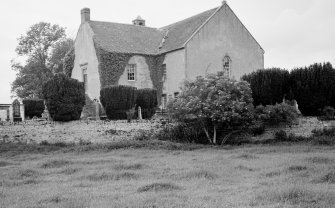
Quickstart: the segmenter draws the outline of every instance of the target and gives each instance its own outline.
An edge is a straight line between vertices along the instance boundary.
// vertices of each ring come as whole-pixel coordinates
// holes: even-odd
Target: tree
[[[216,74],[209,75],[205,78],[201,77],[197,77],[195,81],[186,81],[182,89],[182,93],[168,105],[169,112],[172,113],[173,117],[180,121],[184,121],[187,119],[197,120],[201,125],[210,143],[217,144],[217,129],[219,127],[232,132],[238,128],[249,125],[253,120],[253,110],[251,90],[248,83],[244,81],[240,82],[226,77],[220,72]],[[213,128],[213,136],[211,136],[209,128]]]
[[[12,92],[21,98],[42,98],[42,87],[45,81],[52,77],[54,73],[60,71],[59,66],[63,67],[60,60],[62,55],[67,52],[63,52],[68,49],[71,41],[66,38],[65,29],[57,25],[52,25],[49,23],[41,22],[31,26],[27,32],[18,38],[18,45],[15,52],[21,57],[22,57],[26,60],[24,64],[14,61],[12,63],[12,69],[17,72],[17,77],[12,84]]]
[[[62,73],[64,72],[64,68],[63,66],[66,55],[73,49],[74,42],[71,38],[68,38],[56,43],[52,50],[52,52],[50,58],[50,64],[54,74],[58,73]]]

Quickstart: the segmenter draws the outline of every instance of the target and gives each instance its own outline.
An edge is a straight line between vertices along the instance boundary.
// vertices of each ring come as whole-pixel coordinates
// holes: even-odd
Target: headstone
[[[142,120],[142,116],[141,107],[139,105],[138,110],[138,119],[141,120]]]
[[[22,119],[20,111],[21,104],[20,103],[17,98],[12,104],[13,108],[13,120],[14,122],[18,122],[22,121]]]
[[[46,104],[44,100],[44,102],[45,108],[43,113],[42,114],[42,118],[47,120],[50,121],[50,117]]]

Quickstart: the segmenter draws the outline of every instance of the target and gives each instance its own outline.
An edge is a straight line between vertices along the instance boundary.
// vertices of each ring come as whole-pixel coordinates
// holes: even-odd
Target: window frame
[[[223,61],[223,64],[222,64],[224,72],[227,76],[228,77],[232,76],[231,75],[231,67],[232,63],[231,58],[227,55],[225,56],[224,57],[222,61]]]
[[[127,67],[127,80],[131,82],[137,81],[136,80],[136,70],[137,72],[136,68],[136,64],[128,64]]]

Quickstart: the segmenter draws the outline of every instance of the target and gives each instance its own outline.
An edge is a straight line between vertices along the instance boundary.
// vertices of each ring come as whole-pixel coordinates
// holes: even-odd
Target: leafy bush
[[[64,74],[56,74],[55,76],[46,82],[43,86],[43,94],[49,113],[51,117],[54,121],[67,121],[76,120],[80,119],[80,117],[83,107],[85,104],[85,98],[84,87],[83,83],[82,83],[77,80],[69,78]]]
[[[42,99],[25,99],[24,98],[23,103],[25,107],[25,116],[30,118],[37,117],[41,117],[42,113],[43,113],[45,108],[44,104],[44,100]]]
[[[255,114],[258,120],[260,120],[267,124],[272,125],[277,125],[281,123],[290,124],[292,124],[297,118],[299,114],[299,113],[295,107],[284,103],[279,104],[263,106],[257,106],[255,109]]]
[[[289,136],[287,134],[284,130],[280,130],[280,131],[275,132],[274,137],[276,141],[287,141],[289,140]]]
[[[118,86],[111,86],[105,87],[100,90],[100,100],[106,112],[108,119],[113,120],[128,119],[131,115],[129,114],[131,114],[130,110],[134,108],[135,106],[137,95],[137,91],[135,87],[120,85],[116,85]],[[132,111],[133,115],[134,111]],[[127,117],[127,113],[128,111],[128,115]]]
[[[147,89],[138,89],[137,92],[137,96],[136,103],[137,109],[135,110],[138,110],[138,107],[141,107],[142,117],[144,119],[150,119],[156,112],[156,108],[158,103],[157,100],[157,90],[153,89]]]
[[[199,123],[200,122],[186,122],[188,123],[181,122],[183,123],[169,124],[165,125],[160,131],[155,134],[155,137],[160,140],[178,142],[184,143],[185,142],[192,143],[207,144],[208,140]]]
[[[330,106],[326,106],[322,111],[321,116],[318,117],[319,120],[333,120],[335,115],[335,110],[334,108]]]
[[[221,72],[209,75],[205,78],[201,77],[197,77],[195,81],[186,81],[182,89],[182,93],[168,104],[168,111],[172,116],[174,118],[181,122],[184,122],[189,119],[197,121],[200,127],[204,132],[210,143],[217,144],[217,128],[233,131],[250,125],[254,121],[251,91],[248,83],[243,81],[241,82],[228,78]]]

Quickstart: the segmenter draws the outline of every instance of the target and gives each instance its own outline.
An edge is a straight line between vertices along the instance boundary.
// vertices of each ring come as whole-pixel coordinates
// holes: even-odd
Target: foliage
[[[319,115],[321,109],[327,106],[335,107],[335,71],[330,63],[326,63],[322,64],[314,64],[308,67],[294,69],[290,74],[291,89],[293,94],[299,105],[299,108],[303,115],[308,116],[314,116]]]
[[[297,109],[293,106],[289,105],[285,103],[281,103],[281,104],[262,106],[261,105],[256,107],[255,110],[256,119],[262,121],[267,124],[272,125],[277,125],[281,123],[290,124],[291,124],[296,121],[298,117],[298,113]]]
[[[334,120],[335,113],[335,109],[333,107],[327,106],[322,110],[321,116],[318,117],[319,120]]]
[[[251,91],[248,83],[243,81],[241,82],[225,77],[223,73],[219,72],[218,74],[209,75],[205,78],[197,77],[195,81],[186,81],[182,89],[182,93],[174,100],[168,104],[168,110],[172,115],[176,119],[183,122],[187,119],[195,119],[202,124],[202,127],[210,143],[217,144],[217,133],[216,131],[218,127],[228,130],[240,129],[240,128],[245,127],[251,124],[253,120],[253,115],[252,111],[253,109]],[[209,128],[213,127],[213,136],[211,138]]]
[[[277,103],[282,103],[283,99],[289,92],[289,71],[278,68],[269,68],[271,69],[260,70],[251,73],[242,77],[242,80],[244,80],[251,84],[250,85],[255,106],[262,104],[263,105],[273,105]]]
[[[106,112],[108,118],[112,120],[124,119],[128,118],[126,112],[127,112],[135,107],[136,98],[137,96],[137,92],[135,87],[120,85],[116,85],[118,86],[111,86],[105,87],[100,90],[100,100]]]
[[[12,69],[17,72],[17,76],[15,80],[12,84],[12,92],[21,98],[35,98],[33,97],[42,98],[42,87],[45,81],[52,77],[54,72],[58,67],[61,62],[60,51],[63,51],[63,46],[60,42],[64,41],[66,37],[65,33],[65,29],[57,25],[52,25],[49,23],[41,22],[31,26],[27,32],[18,38],[19,43],[16,49],[17,54],[27,61],[23,64],[16,61],[12,61]]]
[[[127,64],[132,56],[137,54],[131,54],[112,52],[107,51],[103,49],[103,48],[96,44],[97,51],[96,49],[97,56],[99,60],[99,74],[101,78],[100,83],[102,88],[108,86],[120,84],[118,82],[121,76],[124,72]],[[165,56],[163,55],[156,56],[150,55],[141,55],[145,57],[146,63],[148,65],[150,73],[150,77],[153,84],[153,88],[157,89],[157,97],[161,97],[162,92],[163,84],[162,80],[164,72],[162,67]],[[160,104],[160,100],[158,100],[158,104]]]
[[[168,124],[166,125],[160,130],[155,134],[155,137],[160,140],[178,142],[184,143],[185,142],[191,143],[206,144],[208,143],[208,140],[199,122],[191,121],[189,122],[181,122],[173,124]]]
[[[66,58],[68,59],[70,55],[70,57],[72,61],[72,66],[71,70],[72,70],[74,62],[74,42],[71,38],[67,38],[65,39],[60,41],[55,43],[55,44],[53,47],[50,58],[50,62],[52,70],[54,74],[58,73],[62,73],[66,71],[64,68],[64,63]]]
[[[25,99],[22,101],[25,107],[25,116],[30,118],[37,117],[41,117],[41,115],[44,111],[45,107],[44,104],[44,100],[42,99]]]
[[[63,73],[69,77],[71,77],[73,68],[74,68],[75,52],[74,47],[72,47],[66,54],[64,58],[63,65]]]
[[[155,89],[150,89],[146,88],[148,89],[139,89],[137,90],[137,94],[136,105],[138,110],[138,107],[141,107],[142,114],[142,118],[145,119],[149,119],[155,114],[157,105],[158,105],[157,98],[157,90]]]
[[[56,74],[55,76],[46,82],[43,86],[43,94],[49,113],[51,117],[54,121],[62,121],[79,120],[83,107],[85,104],[85,96],[83,83],[80,82],[74,79],[69,78],[63,74]]]

